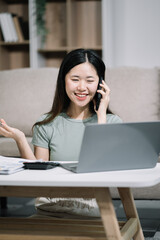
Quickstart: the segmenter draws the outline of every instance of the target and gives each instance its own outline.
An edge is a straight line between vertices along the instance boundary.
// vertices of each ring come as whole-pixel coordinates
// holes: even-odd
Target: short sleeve
[[[33,129],[33,134],[32,143],[33,145],[45,148],[47,148],[48,150],[49,146],[49,138],[47,133],[47,129],[46,129],[45,125],[35,125]]]
[[[119,116],[112,114],[107,114],[107,123],[122,123],[123,122],[121,118]]]

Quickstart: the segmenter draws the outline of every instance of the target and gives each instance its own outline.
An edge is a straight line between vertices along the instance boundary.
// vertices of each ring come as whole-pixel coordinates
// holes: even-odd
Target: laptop
[[[86,125],[83,138],[78,162],[66,164],[61,164],[61,166],[68,170],[78,173],[83,173],[98,172],[107,171],[126,170],[141,169],[152,168],[156,166],[159,157],[160,151],[160,121],[154,122],[143,122],[127,123],[105,124],[96,124]]]

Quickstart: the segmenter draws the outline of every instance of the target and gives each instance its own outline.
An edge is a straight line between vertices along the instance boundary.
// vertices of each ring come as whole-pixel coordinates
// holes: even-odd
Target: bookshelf
[[[102,1],[98,0],[67,0],[65,1],[48,1],[46,9],[46,25],[49,32],[45,43],[43,47],[38,47],[38,54],[41,55],[41,59],[43,59],[43,64],[46,66],[59,66],[62,59],[66,53],[76,48],[91,48],[97,51],[102,56],[102,31],[101,33],[102,25],[102,17],[101,15]]]
[[[17,40],[16,42],[12,41],[8,42],[4,41],[3,35],[1,30],[0,39],[0,70],[12,69],[19,68],[28,67],[30,66],[29,61],[29,39],[25,39],[22,41]],[[28,22],[28,1],[26,0],[21,0],[23,1],[17,0],[0,0],[0,13],[13,13],[22,18],[24,22]]]
[[[0,0],[0,12],[7,11],[22,16],[25,20],[29,19],[29,31],[30,35],[29,40],[13,43],[4,43],[0,38],[0,70],[27,67],[39,68],[40,67],[58,67],[66,53],[76,48],[91,48],[97,51],[101,56],[102,54],[102,4],[102,0],[47,0],[45,17],[46,21],[46,25],[48,32],[45,43],[42,46],[40,37],[36,35],[35,13],[35,0]],[[4,63],[4,59],[8,59],[6,63]]]

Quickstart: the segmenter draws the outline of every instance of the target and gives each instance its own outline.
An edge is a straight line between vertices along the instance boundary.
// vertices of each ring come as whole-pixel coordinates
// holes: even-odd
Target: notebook
[[[139,169],[152,168],[156,166],[160,152],[160,121],[154,122],[142,122],[128,123],[106,124],[96,124],[86,125],[83,138],[78,162],[74,162],[69,164],[61,164],[61,166],[68,170],[78,173],[85,173],[94,172],[109,171],[124,170]]]

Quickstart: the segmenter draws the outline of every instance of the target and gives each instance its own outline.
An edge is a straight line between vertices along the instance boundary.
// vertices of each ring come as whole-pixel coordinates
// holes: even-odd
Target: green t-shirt
[[[59,114],[54,120],[47,124],[41,126],[37,125],[34,127],[33,134],[32,144],[35,146],[39,146],[40,147],[49,149],[50,153],[50,160],[53,161],[78,161],[78,158],[80,150],[82,140],[85,127],[85,125],[92,123],[97,123],[97,115],[95,114],[91,117],[87,119],[83,120],[80,120],[72,119],[64,113]],[[116,115],[111,114],[107,114],[107,123],[119,123],[123,121]],[[46,118],[46,115],[44,115],[37,121],[40,121]]]

